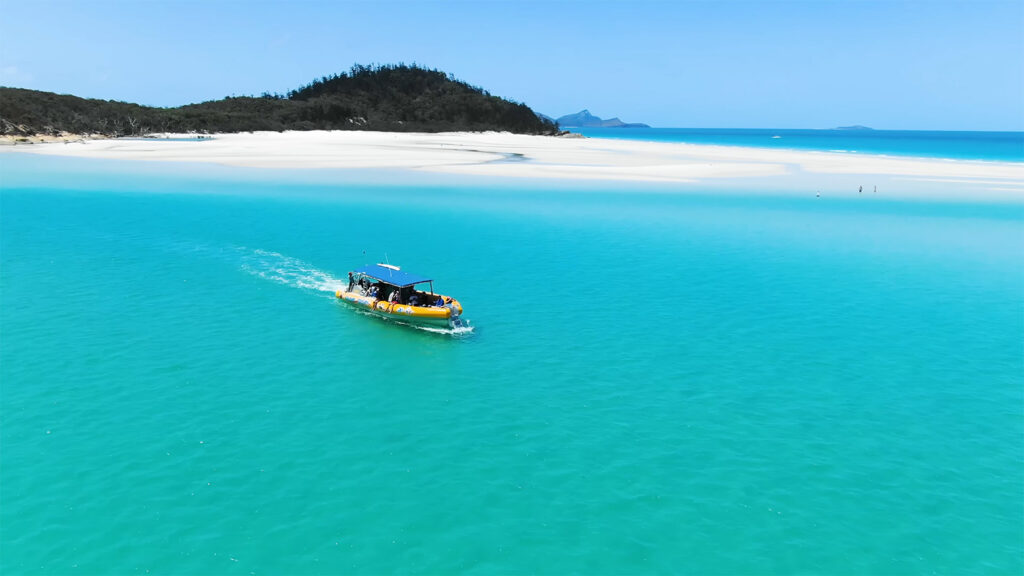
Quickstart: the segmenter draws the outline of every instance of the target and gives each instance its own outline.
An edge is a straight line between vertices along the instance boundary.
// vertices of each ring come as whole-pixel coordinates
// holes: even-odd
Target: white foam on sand
[[[871,154],[721,146],[629,140],[520,135],[505,133],[400,133],[345,131],[223,133],[204,140],[140,139],[115,139],[0,147],[0,151],[95,158],[173,162],[203,162],[242,167],[288,169],[372,169],[422,171],[490,177],[678,183],[705,183],[727,179],[745,179],[752,187],[776,190],[841,189],[845,192],[879,185],[880,192],[892,192],[892,181],[946,183],[945,194],[975,197],[981,190],[1001,199],[1024,200],[1024,163],[884,156]]]

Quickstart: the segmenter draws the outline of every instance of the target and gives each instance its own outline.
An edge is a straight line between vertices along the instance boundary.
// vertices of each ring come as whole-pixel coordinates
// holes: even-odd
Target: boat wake
[[[453,328],[442,328],[409,324],[402,324],[412,327],[416,329],[434,333],[457,336],[469,335],[474,331],[474,327],[466,325]]]
[[[347,281],[336,277],[301,260],[278,253],[266,250],[241,248],[242,253],[242,260],[241,269],[255,276],[288,286],[330,294],[332,298],[336,291],[347,287]]]

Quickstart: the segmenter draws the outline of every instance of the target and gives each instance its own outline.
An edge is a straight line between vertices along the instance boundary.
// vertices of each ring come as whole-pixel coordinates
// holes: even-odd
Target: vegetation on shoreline
[[[170,108],[157,108],[122,102],[91,99],[18,88],[0,87],[0,135],[19,136],[74,134],[95,134],[115,137],[167,132],[184,133],[303,130],[361,130],[427,132],[458,131],[503,131],[532,134],[552,134],[557,132],[557,125],[536,115],[528,106],[500,98],[439,71],[401,64],[377,66],[354,66],[349,72],[321,78],[284,95],[265,93],[259,97],[243,96]]]

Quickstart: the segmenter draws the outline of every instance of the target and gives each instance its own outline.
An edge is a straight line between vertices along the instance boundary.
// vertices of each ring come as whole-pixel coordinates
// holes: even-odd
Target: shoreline
[[[854,189],[882,184],[889,190],[906,188],[915,196],[930,188],[952,188],[944,192],[971,197],[982,195],[1018,200],[1024,199],[1024,163],[882,155],[860,153],[697,144],[635,140],[522,135],[506,133],[407,133],[348,131],[219,133],[200,138],[187,134],[163,134],[156,137],[109,139],[86,139],[78,135],[56,136],[49,142],[0,146],[0,152],[137,161],[210,163],[236,167],[292,170],[353,169],[396,170],[498,178],[653,183],[686,185],[741,182],[762,187],[808,190],[816,187]]]

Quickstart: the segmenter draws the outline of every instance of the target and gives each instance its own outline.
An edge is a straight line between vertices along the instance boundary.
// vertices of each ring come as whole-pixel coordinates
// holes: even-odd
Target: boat
[[[461,305],[455,298],[434,293],[431,278],[404,271],[398,266],[378,263],[349,272],[349,284],[346,289],[336,291],[336,297],[345,303],[368,312],[404,323],[445,328],[459,328],[463,326]],[[426,284],[427,290],[416,289]]]

